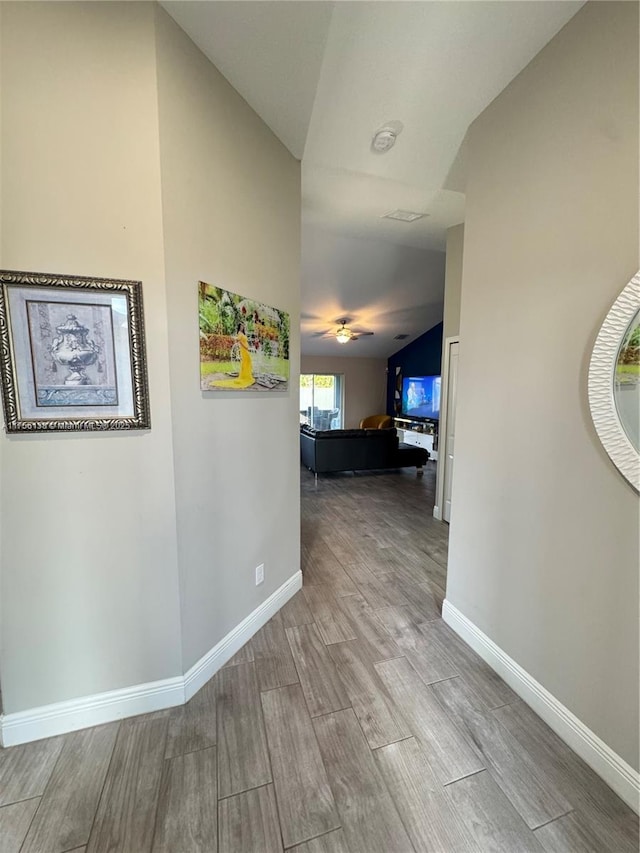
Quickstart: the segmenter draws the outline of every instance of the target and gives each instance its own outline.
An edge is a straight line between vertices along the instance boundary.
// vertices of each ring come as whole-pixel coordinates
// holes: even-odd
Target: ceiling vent
[[[386,218],[409,223],[428,216],[428,214],[419,212],[414,212],[399,209],[385,214],[380,218]]]
[[[409,336],[409,334],[403,333],[404,334],[399,334],[394,337],[393,339],[396,340],[404,340],[408,338]]]

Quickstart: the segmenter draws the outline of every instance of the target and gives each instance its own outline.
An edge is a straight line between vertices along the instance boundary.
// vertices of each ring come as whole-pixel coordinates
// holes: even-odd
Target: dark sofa
[[[382,429],[317,430],[303,424],[300,431],[301,462],[315,474],[345,471],[371,470],[415,466],[419,476],[422,475],[422,467],[429,457],[428,451],[422,448],[400,443],[395,428]]]

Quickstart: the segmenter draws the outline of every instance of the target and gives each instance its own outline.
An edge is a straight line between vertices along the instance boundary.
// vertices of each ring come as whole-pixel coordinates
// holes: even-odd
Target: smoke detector
[[[381,154],[386,152],[392,148],[396,141],[397,137],[403,130],[403,124],[398,121],[392,121],[387,123],[375,132],[371,144],[371,150],[375,153]]]

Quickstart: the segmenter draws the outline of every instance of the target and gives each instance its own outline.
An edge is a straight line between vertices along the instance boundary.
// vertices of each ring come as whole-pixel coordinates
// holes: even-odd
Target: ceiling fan
[[[348,318],[343,318],[335,321],[340,327],[334,331],[329,331],[317,333],[313,336],[319,337],[330,336],[334,336],[338,342],[343,344],[351,341],[355,341],[364,336],[372,336],[374,333],[370,331],[365,331],[348,327],[347,324],[349,322]]]

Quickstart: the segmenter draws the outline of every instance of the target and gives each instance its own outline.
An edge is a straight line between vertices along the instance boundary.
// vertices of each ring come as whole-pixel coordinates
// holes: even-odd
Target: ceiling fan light
[[[336,334],[336,338],[338,342],[342,344],[347,343],[351,339],[352,335],[351,331],[349,329],[342,327],[344,328],[339,329]]]

